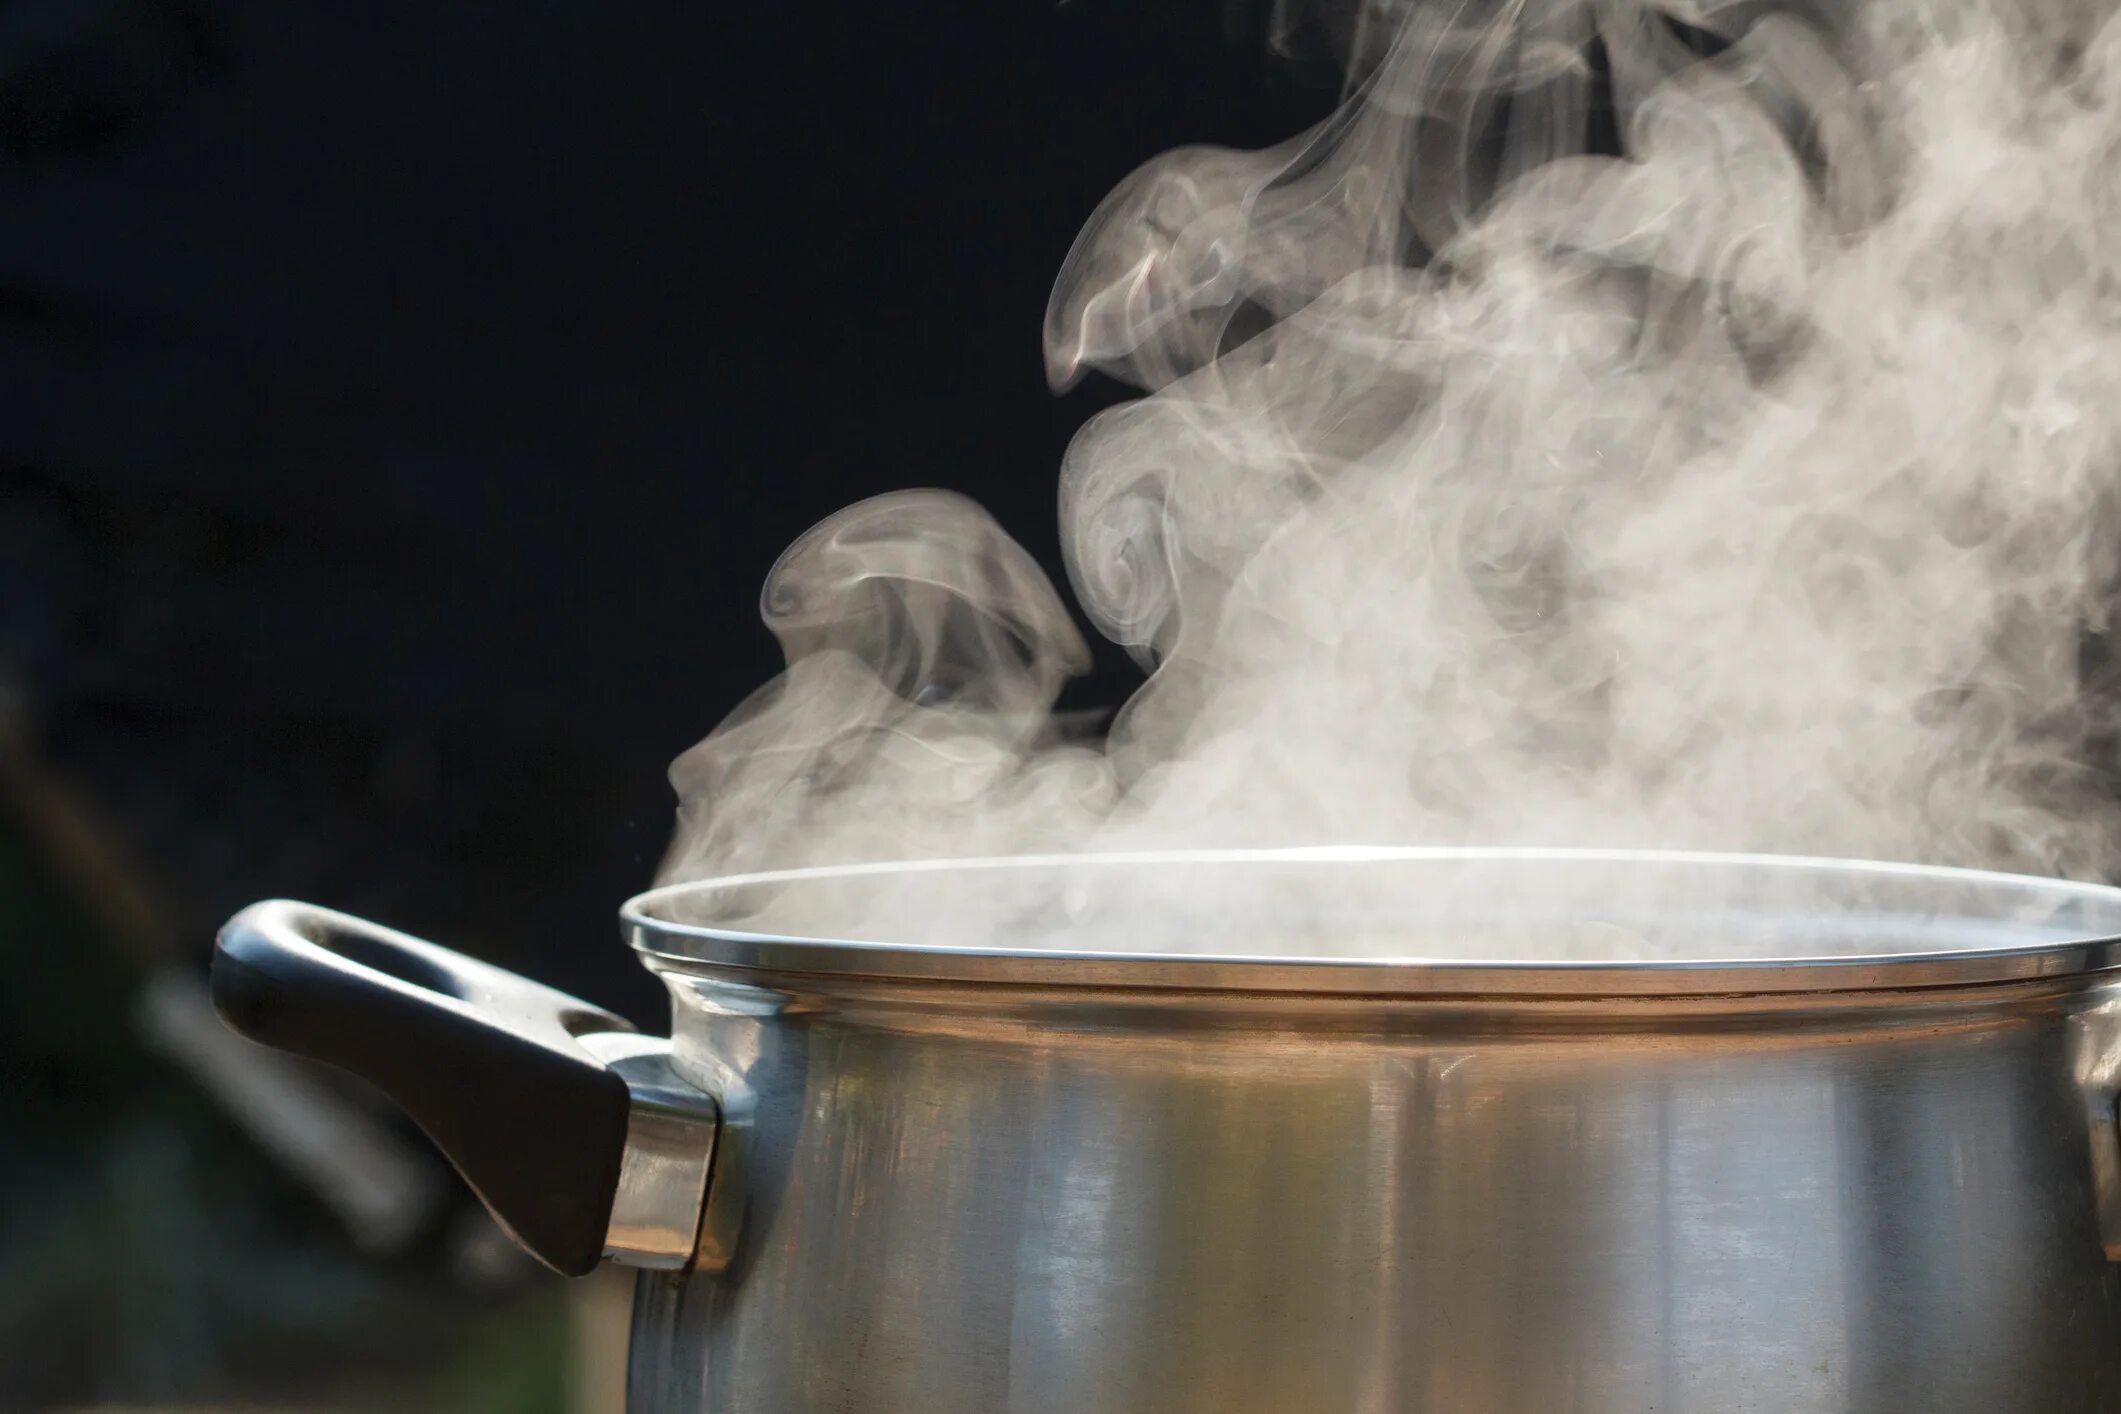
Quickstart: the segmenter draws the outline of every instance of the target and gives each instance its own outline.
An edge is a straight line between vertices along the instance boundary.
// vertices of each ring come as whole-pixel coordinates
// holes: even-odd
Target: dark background
[[[974,494],[1058,576],[1053,488],[1066,439],[1116,388],[1048,394],[1037,343],[1046,292],[1080,223],[1128,169],[1174,144],[1276,142],[1327,110],[1338,75],[1267,54],[1263,8],[1190,0],[744,7],[665,3],[219,0],[0,0],[0,922],[8,973],[0,1024],[0,1409],[384,1390],[398,1408],[556,1408],[550,1287],[506,1273],[472,1281],[436,1232],[379,1253],[358,1248],[166,1053],[144,1040],[137,997],[150,978],[197,977],[220,919],[257,896],[303,896],[443,939],[660,1024],[661,998],[616,940],[613,908],[648,882],[671,823],[665,765],[780,665],[754,611],[758,584],[782,544],[848,500],[909,485]],[[1134,674],[1110,653],[1071,702],[1116,703]]]

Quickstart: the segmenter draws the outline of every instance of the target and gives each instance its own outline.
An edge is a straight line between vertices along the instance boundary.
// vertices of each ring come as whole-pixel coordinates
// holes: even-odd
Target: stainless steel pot
[[[431,945],[304,904],[261,903],[228,924],[215,963],[216,1002],[243,1032],[366,1074],[407,1106],[531,1250],[566,1272],[608,1257],[641,1265],[629,1377],[633,1410],[734,1414],[1230,1414],[1234,1411],[1871,1411],[2114,1411],[2121,1402],[2121,1152],[2115,1125],[2121,1034],[2121,891],[1955,871],[1691,856],[1413,850],[1234,853],[815,871],[658,891],[626,905],[626,934],[674,998],[674,1040],[634,1037],[616,1017]],[[1684,946],[1691,962],[1405,961],[1390,956],[1402,905],[1454,889],[1463,919],[1470,884],[1542,951],[1559,946],[1546,927]],[[933,904],[937,936],[983,935],[964,899],[1045,872],[1066,885],[1040,894],[1089,919],[1081,953],[924,945],[907,930],[859,943],[799,923],[864,915],[863,889]],[[1173,881],[1235,909],[1244,927],[1099,913],[1097,902]],[[1355,961],[1266,956],[1276,935],[1335,933]]]

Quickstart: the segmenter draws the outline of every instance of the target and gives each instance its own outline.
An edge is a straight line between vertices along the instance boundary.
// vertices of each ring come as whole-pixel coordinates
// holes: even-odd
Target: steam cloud
[[[672,767],[683,807],[664,882],[808,863],[1099,848],[1347,843],[1631,845],[1841,855],[2098,875],[2114,856],[2107,708],[2083,683],[2115,568],[2121,333],[2121,26],[2081,0],[1869,0],[1851,7],[1584,0],[1373,0],[1337,27],[1351,71],[1348,101],[1318,128],[1270,151],[1177,150],[1134,172],[1094,215],[1062,270],[1045,322],[1048,369],[1057,388],[1095,368],[1149,394],[1091,421],[1068,453],[1059,496],[1070,572],[1088,618],[1152,671],[1100,740],[1068,729],[1051,706],[1088,656],[1061,600],[1028,556],[970,501],[909,492],[854,506],[803,536],[772,571],[763,604],[789,669]]]

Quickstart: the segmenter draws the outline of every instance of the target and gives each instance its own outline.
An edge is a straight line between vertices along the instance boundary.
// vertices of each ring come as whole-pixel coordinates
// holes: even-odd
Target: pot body
[[[2121,1407],[2121,1282],[2107,1256],[2115,1204],[2116,987],[2106,974],[1914,991],[1749,997],[1500,998],[1305,996],[826,979],[699,966],[670,970],[678,1072],[721,1100],[723,1128],[694,1266],[641,1278],[631,1343],[630,1406],[641,1414],[1235,1414],[1239,1411],[1434,1411],[1439,1414],[1803,1411],[2110,1411]]]

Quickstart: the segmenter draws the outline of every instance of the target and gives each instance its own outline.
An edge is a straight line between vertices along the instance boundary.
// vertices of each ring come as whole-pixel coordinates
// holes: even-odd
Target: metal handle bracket
[[[720,1124],[715,1100],[683,1080],[672,1065],[670,1040],[620,1033],[583,1036],[580,1043],[627,1083],[630,1103],[625,1142],[605,1240],[604,1258],[626,1265],[661,1270],[680,1270],[692,1263],[711,1176]]]

